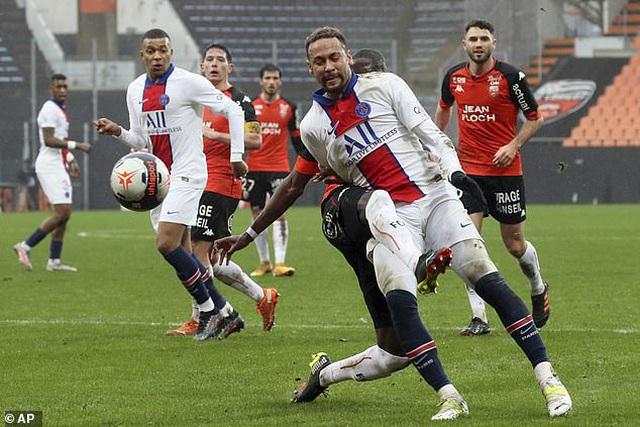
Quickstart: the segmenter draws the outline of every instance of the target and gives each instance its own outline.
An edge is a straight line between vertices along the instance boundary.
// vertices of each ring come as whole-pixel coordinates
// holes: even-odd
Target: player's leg
[[[295,268],[285,265],[286,253],[288,244],[289,230],[286,214],[284,214],[273,223],[272,228],[272,237],[274,249],[275,265],[273,269],[273,276],[277,277],[292,276],[295,272]],[[269,187],[268,192],[269,196],[271,197],[288,174],[281,172],[269,173],[268,180]]]
[[[249,172],[245,180],[245,188],[248,194],[248,201],[251,207],[253,220],[261,213],[265,206],[268,188],[268,184],[265,178],[265,172]],[[270,260],[270,254],[267,229],[263,231],[255,237],[254,241],[259,257],[259,264],[249,275],[253,277],[261,277],[266,274],[273,272],[273,267]]]
[[[58,219],[58,224],[51,232],[50,253],[46,269],[49,271],[69,271],[74,272],[78,270],[76,268],[63,263],[61,260],[61,255],[63,247],[63,242],[67,224],[71,216],[72,209],[72,205],[68,204],[64,204],[62,205],[53,205],[54,214]]]
[[[455,198],[441,201],[434,197],[434,201],[438,202],[429,214],[430,219],[427,226],[427,234],[432,245],[449,245],[453,251],[451,267],[467,285],[474,287],[479,296],[496,310],[501,321],[513,339],[529,359],[546,399],[549,413],[553,416],[568,412],[571,408],[571,399],[553,371],[543,342],[525,304],[507,284],[488,255],[484,243],[476,229],[472,227],[461,227],[469,219],[461,203]]]
[[[501,223],[500,228],[503,241],[510,254],[516,259],[521,270],[529,282],[532,304],[533,317],[536,324],[539,328],[545,326],[550,314],[550,310],[548,292],[548,285],[543,280],[540,269],[537,252],[533,244],[525,239],[524,230],[525,221],[515,224],[509,224]]]

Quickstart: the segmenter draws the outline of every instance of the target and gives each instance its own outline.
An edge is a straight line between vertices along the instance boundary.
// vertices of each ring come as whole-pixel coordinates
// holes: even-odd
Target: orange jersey
[[[320,171],[319,167],[316,161],[311,159],[311,155],[307,151],[299,154],[296,160],[294,168],[298,173],[305,175],[314,175]],[[327,197],[339,184],[328,184],[322,197],[324,201]]]
[[[273,103],[267,103],[260,96],[252,101],[257,117],[261,124],[262,136],[262,147],[258,150],[249,150],[246,161],[251,172],[290,172],[288,141],[290,136],[294,145],[300,134],[298,123],[297,108],[295,104],[281,97]]]
[[[450,69],[443,80],[439,105],[444,109],[449,109],[456,101],[458,118],[459,134],[458,155],[464,171],[469,175],[492,176],[522,176],[522,163],[519,151],[510,167],[500,168],[493,163],[494,154],[503,146],[509,143],[516,135],[518,114],[521,109],[527,120],[537,120],[541,115],[538,105],[529,87],[523,72],[508,64],[496,60],[493,68],[485,74],[475,77],[470,73],[466,63],[458,64]]]
[[[204,138],[204,152],[206,157],[208,177],[205,191],[218,193],[233,198],[240,199],[242,195],[242,180],[234,177],[231,167],[230,160],[230,145],[214,140]],[[247,96],[241,91],[233,86],[228,89],[221,92],[225,95],[230,98],[243,108],[245,116],[245,123],[256,122],[257,120],[253,106]],[[229,133],[229,127],[227,118],[222,115],[215,115],[206,107],[203,113],[203,123],[218,132],[225,133]]]

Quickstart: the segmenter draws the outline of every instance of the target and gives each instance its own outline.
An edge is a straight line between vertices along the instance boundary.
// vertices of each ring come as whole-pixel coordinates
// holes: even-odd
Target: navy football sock
[[[216,313],[228,303],[214,284],[213,277],[210,272],[209,269],[202,264],[195,254],[192,254],[192,256],[199,268],[203,282],[209,294],[213,301],[216,308],[215,313]]]
[[[49,258],[52,259],[59,259],[61,256],[63,241],[61,240],[53,240],[52,238],[50,245],[50,254]]]
[[[185,288],[194,298],[198,304],[204,304],[209,298],[209,294],[201,278],[201,273],[198,266],[190,255],[181,245],[178,248],[166,256],[165,259],[172,265]]]
[[[25,241],[25,242],[29,247],[33,247],[37,245],[39,243],[46,237],[47,233],[44,232],[41,228],[37,228]]]
[[[410,292],[399,290],[393,290],[388,293],[386,297],[393,321],[395,331],[400,342],[407,355],[420,374],[435,391],[450,383],[439,359],[436,345],[419,317],[417,299]]]
[[[475,290],[479,296],[495,309],[508,332],[524,352],[534,367],[541,362],[549,360],[545,346],[526,306],[519,296],[509,287],[499,272],[493,272],[482,277],[475,285]]]

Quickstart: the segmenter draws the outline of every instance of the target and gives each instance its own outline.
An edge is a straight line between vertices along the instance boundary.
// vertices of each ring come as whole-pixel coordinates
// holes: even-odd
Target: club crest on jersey
[[[490,86],[489,89],[489,93],[492,98],[494,98],[498,96],[499,91],[499,87],[497,86]]]
[[[289,106],[285,104],[281,104],[280,107],[280,111],[279,111],[282,118],[285,118],[288,112]]]
[[[361,102],[356,105],[355,110],[355,114],[359,117],[368,117],[371,111],[371,105],[366,102]]]
[[[169,104],[170,100],[169,96],[167,94],[163,94],[159,97],[159,101],[160,105],[165,106]]]

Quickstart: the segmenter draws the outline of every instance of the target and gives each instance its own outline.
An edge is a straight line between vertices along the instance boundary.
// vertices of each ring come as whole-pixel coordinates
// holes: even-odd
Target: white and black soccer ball
[[[133,211],[148,211],[160,205],[168,193],[170,178],[168,168],[160,159],[152,154],[144,152],[134,152],[123,157],[115,164],[110,177],[110,185],[113,195],[122,206]]]

